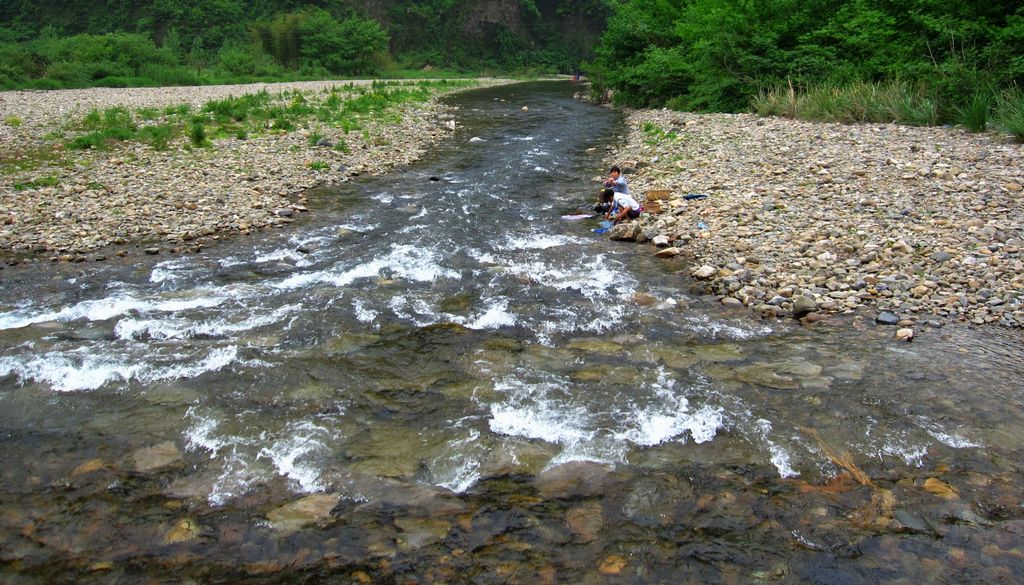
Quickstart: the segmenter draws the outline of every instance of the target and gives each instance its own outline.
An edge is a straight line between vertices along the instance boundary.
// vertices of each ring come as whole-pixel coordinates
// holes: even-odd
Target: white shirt
[[[621,208],[627,208],[633,210],[640,210],[640,204],[628,194],[624,193],[614,193],[614,202]]]

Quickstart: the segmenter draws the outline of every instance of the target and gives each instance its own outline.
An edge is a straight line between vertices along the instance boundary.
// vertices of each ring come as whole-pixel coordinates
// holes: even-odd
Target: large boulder
[[[609,237],[611,240],[622,241],[636,241],[641,232],[641,226],[636,222],[629,222],[617,224],[609,231]]]

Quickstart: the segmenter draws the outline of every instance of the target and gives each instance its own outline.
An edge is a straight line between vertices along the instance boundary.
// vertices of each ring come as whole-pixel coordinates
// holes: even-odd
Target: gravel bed
[[[607,159],[625,166],[632,190],[650,211],[636,221],[613,228],[610,238],[651,243],[660,257],[688,259],[697,290],[715,295],[726,305],[748,308],[766,316],[791,316],[811,322],[826,314],[872,311],[879,322],[899,326],[898,338],[912,340],[915,325],[939,326],[950,320],[1024,327],[1024,209],[1021,202],[1024,179],[1024,147],[996,134],[972,134],[957,128],[921,128],[881,124],[847,125],[805,122],[751,115],[697,115],[658,110],[630,111],[627,138]]]
[[[132,110],[189,104],[194,112],[211,100],[265,91],[285,102],[282,92],[300,91],[310,100],[324,99],[328,89],[366,86],[373,82],[347,80],[222,86],[0,92],[0,216],[0,252],[10,264],[41,257],[59,261],[104,260],[110,254],[124,255],[138,249],[148,253],[197,251],[210,240],[290,223],[295,214],[308,212],[304,191],[316,185],[347,180],[352,176],[378,174],[415,161],[430,147],[455,132],[453,114],[435,100],[400,106],[393,117],[361,120],[361,131],[347,133],[309,118],[295,131],[261,133],[247,139],[217,138],[209,148],[194,148],[181,136],[164,152],[131,140],[108,150],[73,151],[64,148],[65,141],[81,131],[74,127],[90,110],[124,106]],[[480,80],[481,86],[508,82],[503,80]],[[319,147],[310,145],[313,134],[323,138]],[[342,139],[349,151],[331,148]]]

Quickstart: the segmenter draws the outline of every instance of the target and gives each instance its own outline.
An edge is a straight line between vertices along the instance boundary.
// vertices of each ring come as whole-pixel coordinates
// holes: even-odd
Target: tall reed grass
[[[1010,133],[1018,143],[1024,143],[1024,92],[1019,88],[1013,88],[1000,94],[996,108],[996,124]]]
[[[752,101],[752,109],[759,114],[821,121],[845,123],[869,122],[880,123],[894,123],[923,126],[937,124],[939,120],[939,109],[936,101],[923,86],[901,81],[890,81],[879,83],[858,82],[840,86],[826,84],[812,86],[801,92],[790,83],[785,87],[763,88]]]

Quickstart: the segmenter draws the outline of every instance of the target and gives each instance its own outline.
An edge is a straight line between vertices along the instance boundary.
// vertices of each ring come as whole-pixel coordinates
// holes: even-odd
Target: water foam
[[[173,313],[193,309],[219,307],[227,298],[219,295],[202,296],[186,299],[154,299],[138,298],[124,293],[101,299],[83,301],[58,311],[40,312],[31,308],[27,308],[0,315],[0,329],[16,329],[39,323],[54,321],[68,322],[83,319],[90,321],[105,321],[125,314],[131,311],[145,312],[164,312]]]
[[[353,310],[356,317],[359,321],[366,323],[371,323],[380,315],[377,311],[367,308],[362,299],[355,299],[353,302]]]
[[[516,315],[508,311],[508,301],[504,300],[492,302],[483,313],[472,319],[464,323],[466,327],[477,330],[488,329],[496,329],[505,326],[514,326],[517,321]]]
[[[463,493],[475,484],[481,477],[479,459],[474,456],[479,438],[479,432],[475,429],[470,429],[466,436],[450,441],[448,446],[445,450],[446,455],[437,458],[428,464],[435,485],[448,489],[456,493]]]
[[[287,477],[302,492],[322,491],[326,488],[321,478],[322,470],[316,459],[324,455],[333,433],[325,427],[316,424],[311,421],[305,420],[288,425],[283,433],[284,437],[276,440],[269,446],[262,448],[257,455],[257,459],[267,458],[272,461],[279,475]]]
[[[302,310],[302,306],[298,304],[285,305],[267,313],[261,313],[256,308],[249,314],[237,320],[230,320],[223,318],[194,322],[183,318],[173,317],[166,319],[123,319],[118,322],[114,330],[117,337],[121,339],[138,339],[147,334],[150,338],[161,340],[195,338],[200,336],[219,337],[247,331],[277,323]]]
[[[570,236],[546,234],[535,234],[533,235],[511,235],[504,245],[498,247],[502,250],[542,250],[572,244],[580,243],[583,240]]]
[[[337,266],[332,269],[295,275],[273,285],[280,289],[297,289],[324,283],[342,287],[361,279],[384,276],[420,282],[432,282],[441,278],[460,279],[460,273],[440,265],[436,251],[412,245],[403,245],[395,244],[386,256],[376,258],[372,261],[358,264],[353,267],[341,268]]]
[[[982,445],[971,440],[954,433],[947,432],[938,424],[923,416],[918,416],[913,419],[916,425],[924,430],[935,439],[946,446],[959,449],[964,448],[975,448],[982,447]]]
[[[205,373],[219,370],[236,361],[238,349],[235,345],[212,349],[198,363],[158,366],[142,363],[130,356],[113,356],[94,347],[83,347],[64,352],[56,351],[41,356],[37,355],[17,357],[11,356],[0,358],[0,376],[15,374],[22,384],[32,381],[49,385],[53,390],[63,392],[87,390],[94,390],[113,382],[127,383],[133,380],[148,383],[170,379],[193,378]]]

